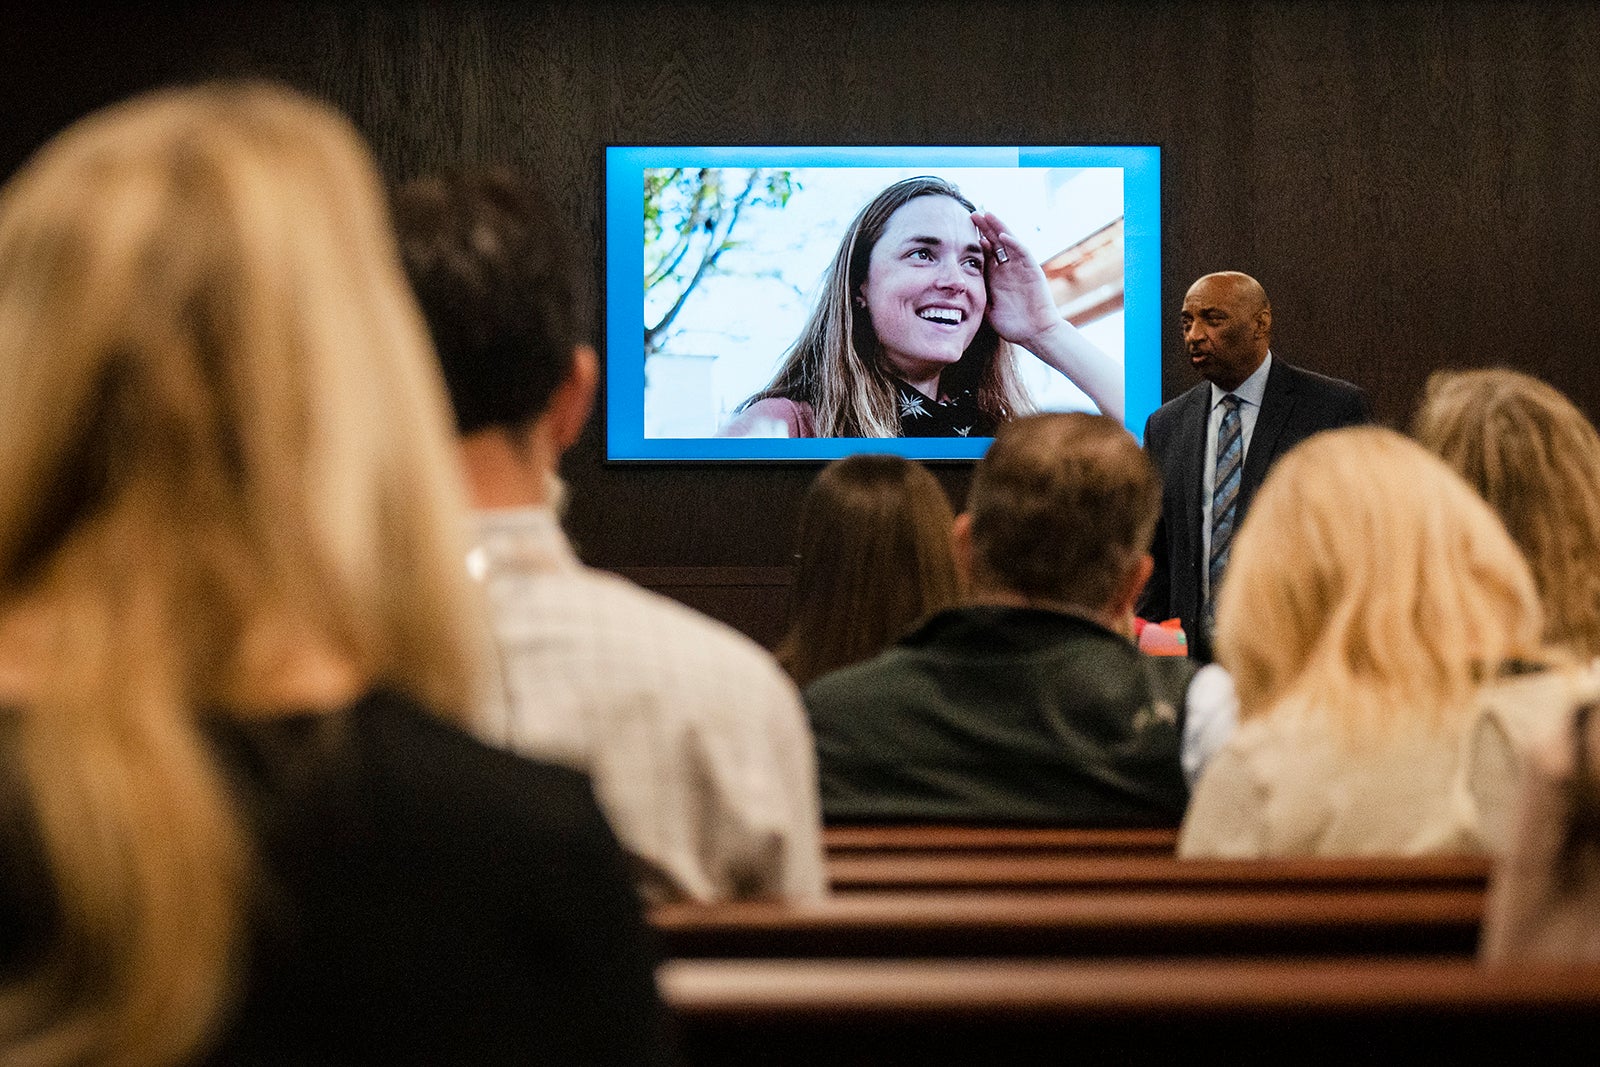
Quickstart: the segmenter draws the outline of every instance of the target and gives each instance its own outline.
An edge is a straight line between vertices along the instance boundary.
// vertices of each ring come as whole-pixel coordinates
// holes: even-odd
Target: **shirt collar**
[[[468,566],[474,578],[481,579],[491,572],[509,567],[547,571],[574,569],[580,565],[560,525],[559,517],[553,509],[544,506],[476,510],[477,541],[468,558]]]
[[[1243,403],[1260,407],[1263,399],[1268,375],[1272,362],[1272,356],[1270,349],[1262,362],[1248,378],[1231,392]],[[1211,407],[1216,407],[1227,394],[1212,382],[1211,389]]]

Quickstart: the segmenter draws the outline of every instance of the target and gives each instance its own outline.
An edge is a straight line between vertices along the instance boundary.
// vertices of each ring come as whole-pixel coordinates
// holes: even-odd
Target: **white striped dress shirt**
[[[505,698],[485,728],[490,741],[530,756],[571,765],[590,774],[596,794],[622,844],[639,863],[641,889],[648,901],[683,899],[706,901],[755,896],[813,899],[825,894],[814,743],[796,689],[769,654],[738,632],[674,602],[578,562],[553,513],[545,508],[479,512],[479,540],[470,562],[489,596]]]

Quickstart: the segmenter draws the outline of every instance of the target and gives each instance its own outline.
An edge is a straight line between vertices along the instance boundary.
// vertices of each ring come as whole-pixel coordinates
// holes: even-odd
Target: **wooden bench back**
[[[1309,1054],[1318,1062],[1396,1062],[1418,1054],[1446,1063],[1572,1062],[1575,1051],[1591,1057],[1600,1016],[1600,968],[1495,970],[1464,959],[1396,959],[1308,960],[677,960],[660,970],[662,992],[681,1022],[689,1062],[705,1067],[727,1064],[916,1064],[925,1066],[1084,1060],[1088,1062],[1184,1062],[1211,1049],[1222,1055],[1299,1062]]]
[[[1311,858],[1259,860],[1182,860],[1163,855],[1069,854],[1042,852],[1023,855],[995,855],[955,849],[943,851],[911,852],[864,851],[831,855],[828,862],[831,885],[837,892],[993,890],[1231,890],[1242,887],[1338,891],[1366,888],[1484,888],[1491,862],[1485,857],[1457,856],[1333,859]]]
[[[841,895],[814,905],[796,906],[761,902],[714,905],[677,904],[658,907],[650,914],[664,953],[672,957],[944,957],[1431,954],[1469,956],[1475,951],[1483,904],[1481,888],[1366,888],[1354,890],[1301,892],[1253,888],[1134,892],[1096,889],[1062,892],[876,893]]]

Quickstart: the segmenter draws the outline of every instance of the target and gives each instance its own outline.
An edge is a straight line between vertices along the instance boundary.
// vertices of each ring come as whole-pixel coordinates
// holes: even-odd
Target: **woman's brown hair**
[[[954,604],[960,594],[950,538],[954,515],[944,491],[930,472],[919,464],[894,455],[860,454],[832,463],[817,476],[803,504],[789,630],[777,649],[778,659],[801,687],[822,675],[874,655],[905,634],[920,618]]]

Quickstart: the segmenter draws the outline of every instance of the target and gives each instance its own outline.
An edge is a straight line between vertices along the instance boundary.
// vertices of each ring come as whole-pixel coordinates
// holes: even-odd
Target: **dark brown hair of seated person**
[[[950,540],[954,514],[940,484],[924,466],[895,455],[860,454],[831,463],[816,477],[803,505],[789,628],[776,652],[779,661],[801,687],[825,673],[874,656],[895,641],[925,616],[956,603],[959,586]]]
[[[575,348],[589,342],[591,311],[587,293],[580,283],[577,243],[549,194],[531,177],[503,167],[455,172],[412,180],[393,192],[392,203],[404,266],[430,331],[460,433],[466,435],[487,428],[517,430],[543,415],[557,387],[571,372]]]

